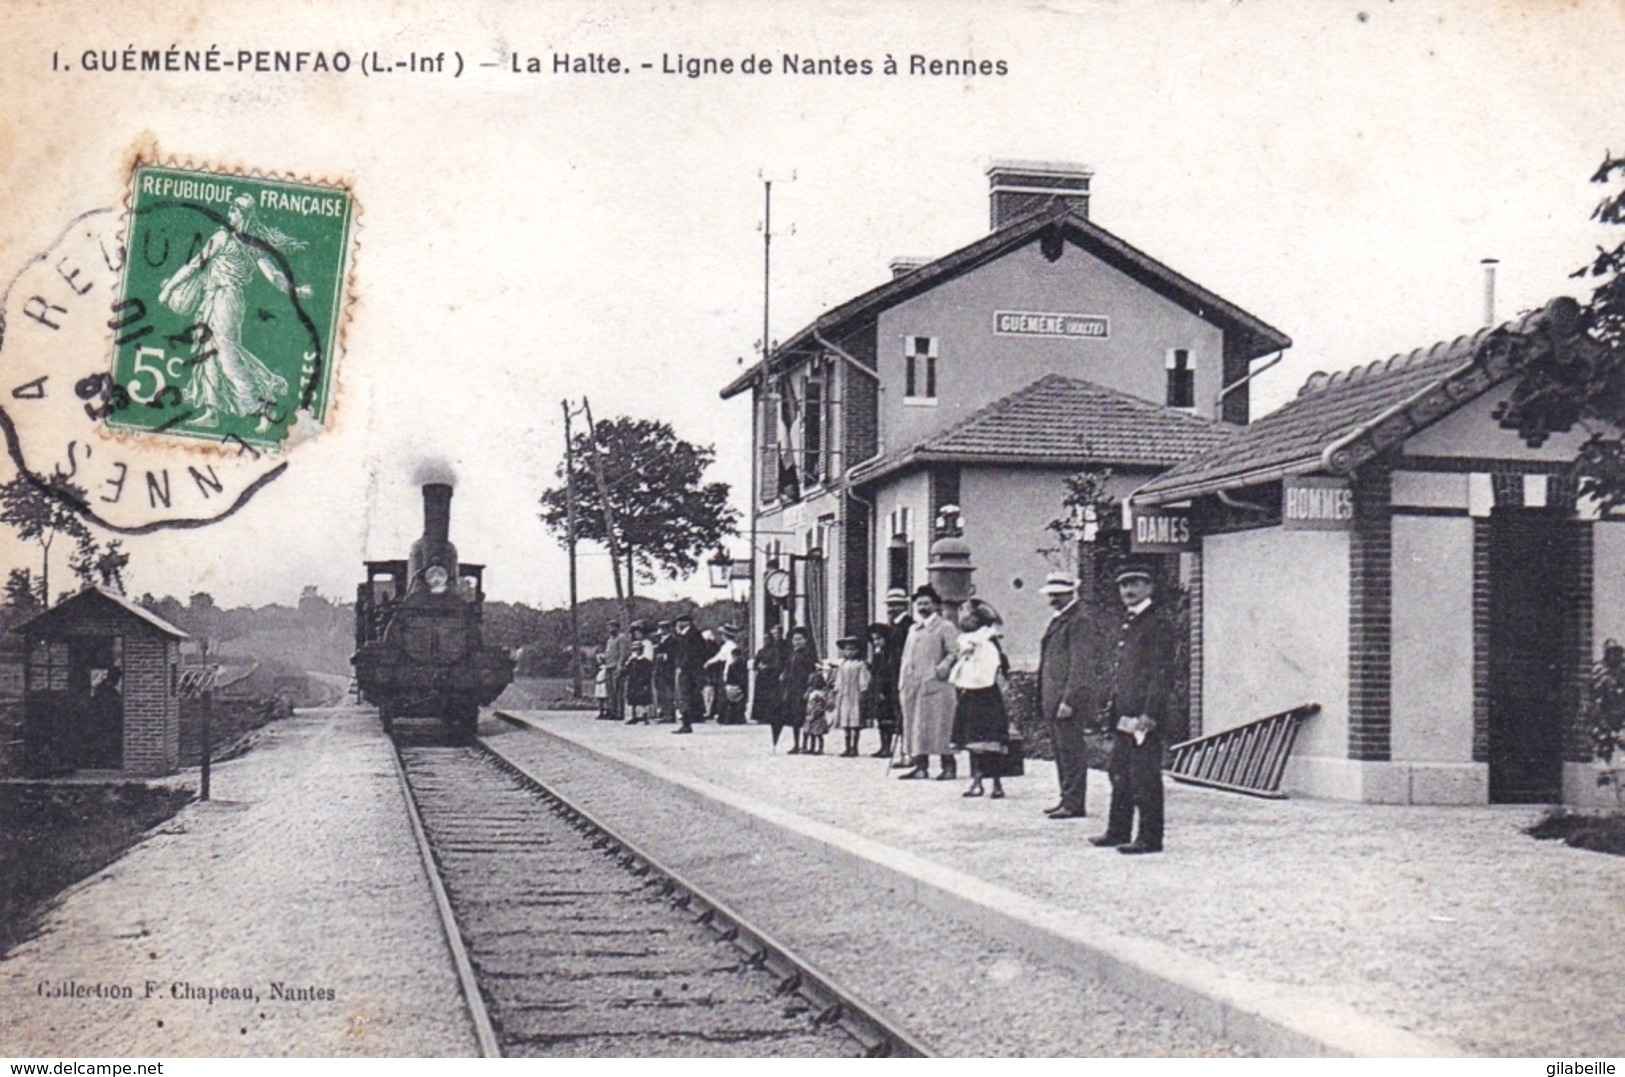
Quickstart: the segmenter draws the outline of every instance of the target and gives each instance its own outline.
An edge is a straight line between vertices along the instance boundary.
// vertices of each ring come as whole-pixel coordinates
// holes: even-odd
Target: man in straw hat
[[[1110,678],[1106,714],[1116,732],[1108,771],[1113,785],[1106,833],[1090,840],[1095,846],[1114,846],[1127,855],[1161,852],[1163,845],[1163,787],[1161,769],[1175,652],[1174,630],[1153,602],[1154,582],[1148,563],[1130,560],[1116,574],[1119,596],[1125,607],[1125,619],[1118,634]],[[1137,833],[1131,833],[1136,813],[1139,819]]]
[[[1087,636],[1082,607],[1078,601],[1076,580],[1064,572],[1051,572],[1040,590],[1053,612],[1041,641],[1038,686],[1040,716],[1049,723],[1059,782],[1059,801],[1045,812],[1051,819],[1079,819],[1085,816],[1087,771],[1085,724],[1091,717],[1086,702]]]

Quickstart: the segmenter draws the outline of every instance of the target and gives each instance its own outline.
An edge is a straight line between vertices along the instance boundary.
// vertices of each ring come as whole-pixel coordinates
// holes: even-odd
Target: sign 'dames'
[[[1133,507],[1131,523],[1131,551],[1135,553],[1174,553],[1191,551],[1197,549],[1196,534],[1188,510],[1159,508],[1145,509]]]
[[[1295,476],[1283,480],[1282,503],[1282,521],[1284,529],[1335,530],[1351,530],[1354,513],[1353,493],[1348,480],[1340,478]]]

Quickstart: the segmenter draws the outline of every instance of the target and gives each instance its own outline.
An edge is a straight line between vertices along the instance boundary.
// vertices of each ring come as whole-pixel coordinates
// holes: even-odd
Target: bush
[[[1615,814],[1593,815],[1571,812],[1561,808],[1548,811],[1543,817],[1523,832],[1539,840],[1561,840],[1571,847],[1617,855],[1625,856],[1625,816]]]
[[[114,785],[57,785],[42,783],[15,783],[0,787],[0,953],[28,936],[38,907],[65,887],[105,867],[141,838],[145,831],[174,815],[192,797],[190,790],[126,783]]]

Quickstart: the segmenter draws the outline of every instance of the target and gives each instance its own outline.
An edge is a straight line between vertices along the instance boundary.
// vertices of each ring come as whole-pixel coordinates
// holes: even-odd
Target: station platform
[[[193,802],[109,867],[70,888],[45,916],[41,932],[0,959],[0,1056],[433,1056],[478,1054],[431,893],[413,839],[390,747],[370,709],[307,710],[265,727],[253,752],[213,767],[211,801]],[[195,785],[195,769],[179,777]]]
[[[1006,779],[1007,799],[963,798],[966,781],[897,781],[884,758],[788,755],[771,750],[765,727],[699,725],[692,736],[672,736],[672,726],[628,726],[577,712],[503,712],[558,756],[587,751],[640,781],[656,781],[683,794],[686,802],[871,877],[907,897],[1051,959],[1062,961],[1260,1053],[1279,1055],[1615,1056],[1625,1052],[1625,1016],[1608,988],[1617,968],[1625,860],[1531,839],[1520,832],[1541,813],[1534,807],[1412,807],[1251,798],[1168,782],[1166,852],[1127,858],[1085,840],[1101,832],[1110,788],[1103,772],[1090,774],[1088,819],[1054,821],[1041,814],[1057,794],[1053,764],[1029,760],[1025,777]],[[873,731],[864,734],[865,753],[877,745]]]

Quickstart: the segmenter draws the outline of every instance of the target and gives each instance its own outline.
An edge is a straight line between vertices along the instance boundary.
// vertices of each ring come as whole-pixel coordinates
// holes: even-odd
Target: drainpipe
[[[1225,397],[1235,390],[1246,385],[1254,378],[1270,369],[1282,360],[1285,352],[1277,352],[1274,357],[1262,366],[1249,372],[1241,378],[1220,390],[1214,401],[1215,419],[1222,421],[1222,407]]]

